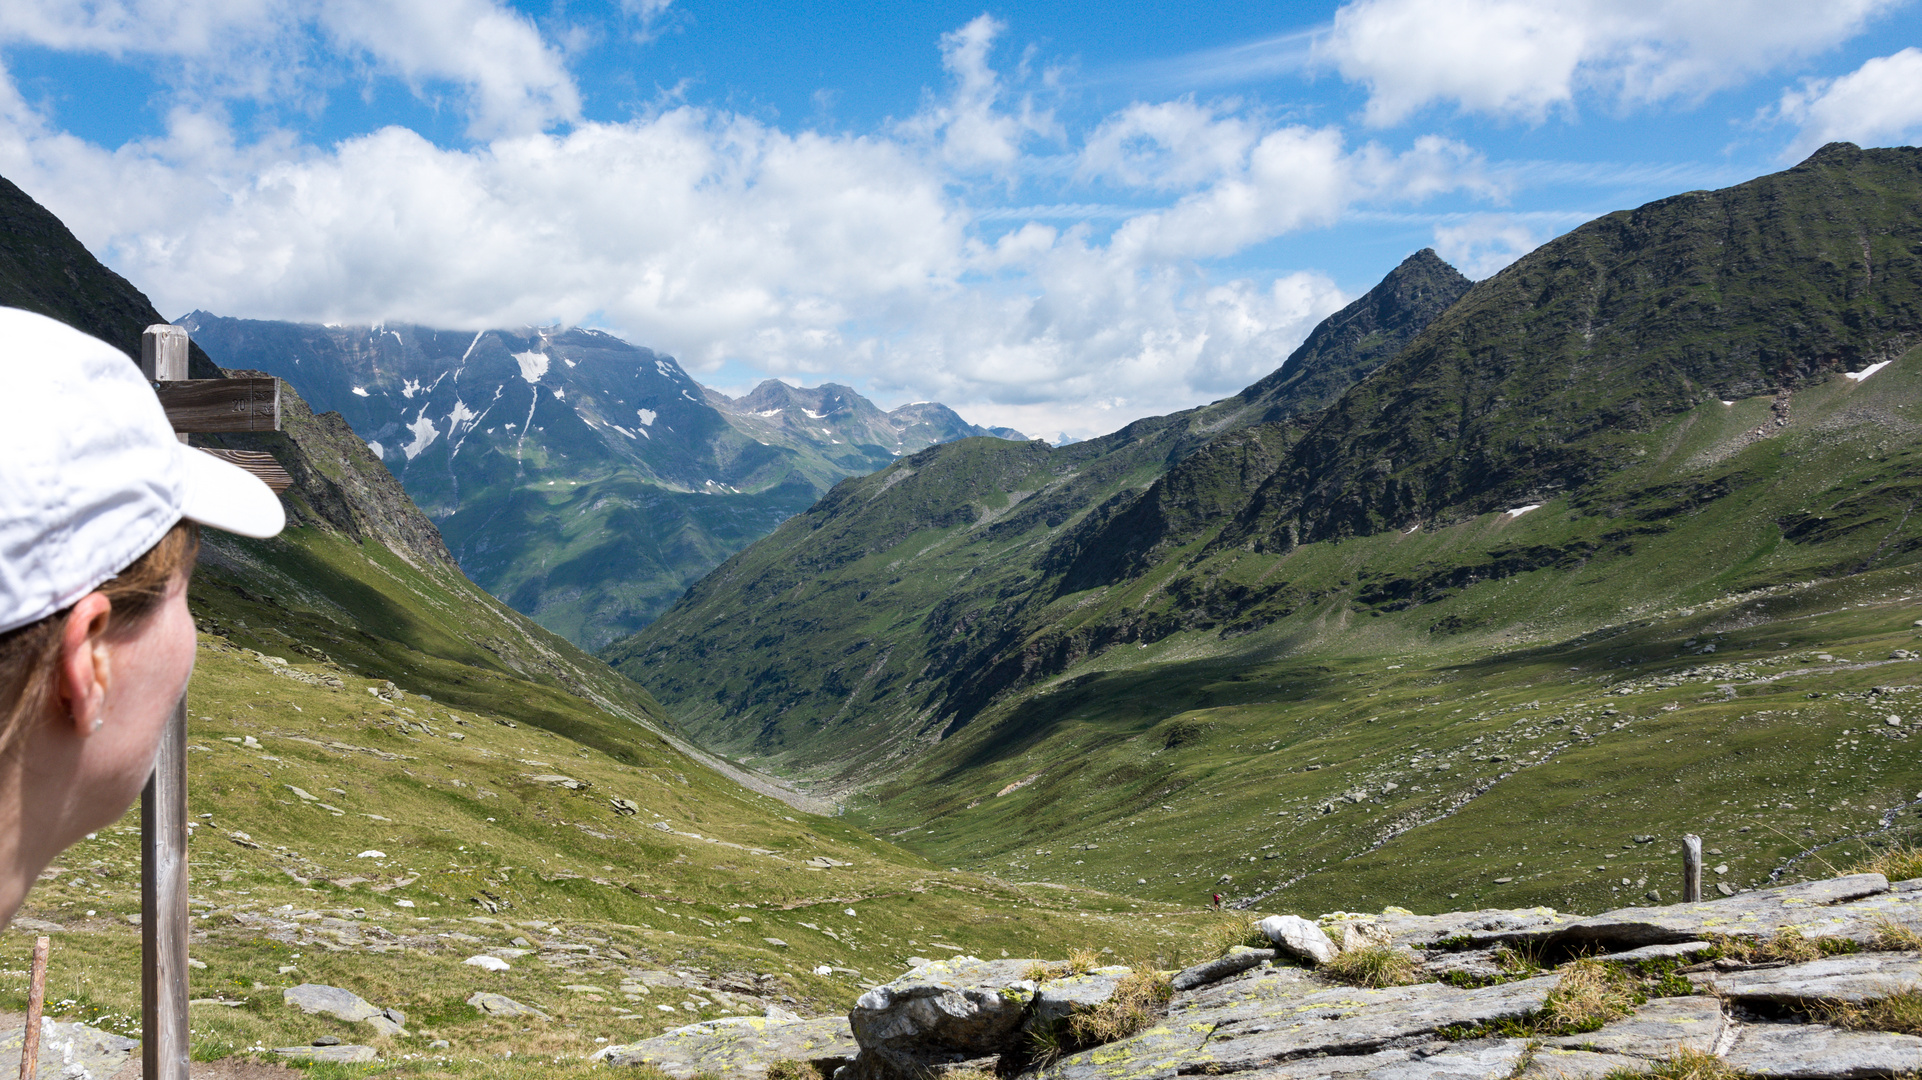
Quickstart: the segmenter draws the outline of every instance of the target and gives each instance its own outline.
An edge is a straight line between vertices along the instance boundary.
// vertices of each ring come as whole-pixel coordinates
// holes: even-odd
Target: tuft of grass
[[[1903,925],[1883,916],[1877,920],[1875,933],[1871,940],[1871,948],[1882,951],[1922,951],[1922,932]]]
[[[1879,873],[1892,882],[1922,877],[1922,848],[1911,844],[1901,844],[1878,852],[1850,866],[1846,873]]]
[[[1543,946],[1535,942],[1518,948],[1508,945],[1503,945],[1494,950],[1493,959],[1499,970],[1510,979],[1526,979],[1541,973],[1545,968],[1542,959]]]
[[[1204,925],[1199,933],[1202,939],[1202,955],[1211,958],[1221,957],[1236,946],[1263,948],[1270,947],[1271,943],[1263,932],[1256,927],[1261,918],[1254,914],[1236,914],[1223,917],[1212,923]]]
[[[767,1070],[767,1080],[824,1080],[818,1068],[812,1062],[790,1059],[781,1059],[770,1063]]]
[[[1417,965],[1408,950],[1386,945],[1375,945],[1343,952],[1334,959],[1318,968],[1318,972],[1333,980],[1351,985],[1374,988],[1402,985],[1417,981]]]
[[[942,1080],[999,1080],[994,1073],[977,1067],[963,1067],[936,1071],[932,1075]]]
[[[1139,967],[1119,980],[1114,995],[1107,1001],[1085,1011],[1078,1012],[1068,1020],[1067,1035],[1078,1046],[1100,1045],[1125,1038],[1150,1026],[1161,1017],[1174,992],[1169,974],[1144,967]]]
[[[1627,1068],[1612,1070],[1602,1080],[1744,1080],[1748,1075],[1712,1054],[1692,1049],[1681,1049],[1671,1057],[1655,1061],[1646,1071]]]
[[[1922,990],[1910,988],[1879,998],[1857,1004],[1831,1004],[1816,1010],[1817,1018],[1835,1026],[1855,1030],[1880,1031],[1917,1035],[1922,1035]]]
[[[1100,955],[1096,950],[1083,948],[1071,950],[1063,964],[1067,975],[1083,975],[1102,965]]]
[[[1566,964],[1559,982],[1547,996],[1539,1017],[1539,1025],[1544,1033],[1569,1034],[1593,1032],[1609,1022],[1627,1016],[1644,1000],[1634,979],[1620,968],[1595,957],[1582,957]]]
[[[1818,959],[1825,954],[1822,942],[1830,939],[1811,940],[1796,927],[1787,927],[1765,940],[1730,936],[1717,936],[1712,939],[1723,956],[1745,963],[1761,963],[1775,961],[1803,963]]]
[[[1023,979],[1029,981],[1042,984],[1060,977],[1064,969],[1062,965],[1046,961],[1034,961],[1023,971]]]

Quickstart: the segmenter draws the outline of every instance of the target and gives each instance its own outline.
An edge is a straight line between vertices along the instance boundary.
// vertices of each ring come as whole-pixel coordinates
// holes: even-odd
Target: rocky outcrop
[[[1707,903],[1626,909],[1583,919],[1544,908],[1415,915],[1394,908],[1382,915],[1272,916],[1260,924],[1277,943],[1293,942],[1300,967],[1285,952],[1237,947],[1221,958],[1171,974],[1174,991],[1165,1011],[1129,1036],[1049,1059],[1036,1040],[1060,1046],[1064,1021],[1113,1000],[1131,971],[1114,966],[1067,977],[1040,961],[961,958],[922,965],[861,995],[837,1044],[830,1037],[801,1053],[760,1033],[760,1021],[712,1021],[605,1054],[610,1063],[651,1063],[680,1078],[704,1071],[759,1079],[771,1060],[847,1061],[833,1080],[909,1080],[965,1066],[1029,1080],[1170,1080],[1184,1076],[1236,1074],[1255,1080],[1601,1080],[1611,1074],[1645,1072],[1685,1051],[1716,1056],[1758,1080],[1847,1080],[1901,1076],[1922,1070],[1922,1036],[1904,1031],[1848,1030],[1825,1021],[1873,1027],[1874,1004],[1893,995],[1922,993],[1922,951],[1901,947],[1922,932],[1922,882],[1891,883],[1872,873],[1756,891]],[[1577,994],[1560,964],[1597,955],[1634,990],[1635,1004],[1590,1030],[1561,1016],[1557,995]],[[1413,984],[1370,988],[1339,984],[1323,966],[1347,951],[1381,946],[1402,951],[1414,960]],[[1785,954],[1814,959],[1742,959]]]

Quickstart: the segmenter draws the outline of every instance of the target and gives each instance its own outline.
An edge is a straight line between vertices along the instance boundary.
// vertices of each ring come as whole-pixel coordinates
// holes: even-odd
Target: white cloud
[[[928,101],[920,112],[897,127],[901,135],[934,142],[944,163],[964,171],[1005,171],[1019,159],[1023,143],[1032,136],[1058,133],[1052,117],[1023,94],[1012,113],[1000,107],[1008,90],[988,59],[994,40],[1006,29],[1005,24],[984,13],[959,29],[943,35],[940,42],[943,66],[954,82],[947,99]]]
[[[1571,108],[1578,90],[1592,89],[1619,106],[1693,98],[1829,48],[1856,35],[1870,19],[1899,0],[1621,0],[1355,0],[1337,11],[1332,30],[1316,49],[1322,60],[1371,90],[1365,118],[1377,126],[1395,125],[1426,105],[1451,102],[1463,111],[1539,122],[1555,111]]]
[[[1870,146],[1911,144],[1922,136],[1922,49],[1911,47],[1889,56],[1870,59],[1854,72],[1834,79],[1813,79],[1783,93],[1776,112],[1780,118],[1801,128],[1787,154],[1797,158],[1828,142],[1842,140]]]
[[[1436,252],[1471,279],[1478,280],[1491,276],[1539,246],[1544,241],[1526,223],[1509,214],[1477,214],[1455,223],[1437,224],[1433,230]]]
[[[467,147],[443,147],[396,126],[315,148],[284,133],[238,140],[219,109],[174,108],[165,135],[108,150],[68,136],[22,102],[0,72],[0,170],[62,217],[88,245],[175,315],[196,307],[237,316],[331,322],[411,321],[453,329],[585,321],[675,355],[697,373],[752,370],[774,377],[857,380],[884,399],[947,401],[973,419],[1082,436],[1231,393],[1273,369],[1316,321],[1349,299],[1327,277],[1313,272],[1223,273],[1208,264],[1297,229],[1327,225],[1358,206],[1405,206],[1444,190],[1494,191],[1479,156],[1457,142],[1425,136],[1400,149],[1348,145],[1338,129],[1280,125],[1230,102],[1139,104],[1108,118],[1063,160],[1060,183],[1106,183],[1159,197],[1159,207],[1105,210],[1064,226],[972,211],[973,195],[1037,168],[1029,143],[1068,138],[987,63],[998,24],[981,18],[941,41],[951,83],[911,119],[872,135],[784,129],[716,108],[672,107],[621,123],[576,122],[559,132],[521,131]],[[476,36],[473,57],[502,56],[502,88],[540,86],[541,56],[514,43],[510,18],[500,39]],[[426,70],[431,60],[394,50],[394,70]]]
[[[241,98],[310,104],[346,74],[349,61],[405,82],[419,94],[442,82],[461,89],[473,136],[482,137],[538,130],[579,116],[579,93],[560,52],[545,42],[530,19],[492,0],[9,0],[0,6],[0,44],[29,44],[56,50],[167,60],[175,90],[187,104]]]

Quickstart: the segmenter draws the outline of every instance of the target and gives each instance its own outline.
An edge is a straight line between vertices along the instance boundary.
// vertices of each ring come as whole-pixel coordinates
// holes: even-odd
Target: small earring
[[[96,733],[103,727],[104,719],[97,716],[93,722],[92,731]]]

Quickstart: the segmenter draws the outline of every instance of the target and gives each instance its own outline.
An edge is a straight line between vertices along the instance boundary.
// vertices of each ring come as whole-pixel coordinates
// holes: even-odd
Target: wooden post
[[[186,777],[186,700],[183,694],[161,738],[152,773],[141,801],[142,857],[142,979],[143,1013],[142,1074],[144,1080],[188,1080],[189,1050],[188,1005],[188,886]],[[187,379],[189,333],[183,328],[162,324],[148,327],[142,334],[141,365],[143,373],[150,381],[178,381]]]
[[[1693,903],[1701,901],[1702,841],[1697,835],[1688,834],[1683,837],[1683,855],[1684,859],[1683,880],[1683,903]]]
[[[36,939],[32,960],[26,1023],[24,1030],[19,1075],[21,1080],[34,1080],[36,1075],[50,944],[49,937],[41,936]]]

